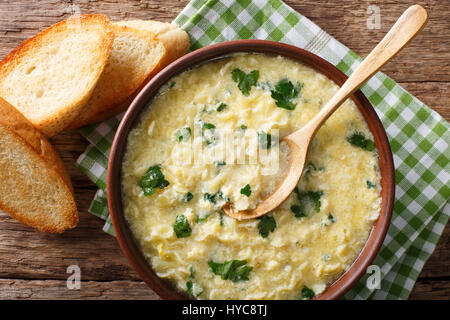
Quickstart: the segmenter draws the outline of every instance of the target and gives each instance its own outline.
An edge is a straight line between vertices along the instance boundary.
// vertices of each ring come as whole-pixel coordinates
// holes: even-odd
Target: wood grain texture
[[[80,216],[80,226],[61,235],[43,234],[19,224],[4,213],[0,213],[0,299],[158,299],[157,295],[144,284],[130,266],[114,239],[102,231],[103,221],[88,213],[87,209],[97,188],[88,178],[75,167],[74,162],[89,144],[76,130],[62,133],[51,140],[67,167],[73,183]],[[0,59],[21,42],[41,30],[69,16],[80,9],[81,13],[105,13],[114,20],[138,18],[171,21],[189,1],[147,0],[0,0]],[[450,23],[447,18],[450,14],[450,5],[448,1],[419,1],[429,12],[429,22],[423,31],[390,63],[381,69],[426,104],[450,121],[450,36]],[[364,57],[381,39],[405,9],[417,1],[405,0],[372,1],[288,0],[288,4],[316,23],[333,36]],[[411,295],[411,299],[450,299],[450,227],[447,226],[435,252],[427,262]],[[80,265],[82,282],[81,290],[68,290],[66,286],[67,267],[72,264]],[[381,10],[381,30],[367,30],[367,7],[372,4],[378,5]]]
[[[156,300],[160,299],[158,295],[149,289],[147,285],[141,281],[117,281],[105,282],[85,281],[81,282],[80,289],[67,289],[66,281],[58,280],[28,280],[6,279],[0,279],[0,300],[13,299],[31,299],[35,300],[54,299],[98,300],[108,300],[112,299],[129,300],[135,299],[144,300]]]

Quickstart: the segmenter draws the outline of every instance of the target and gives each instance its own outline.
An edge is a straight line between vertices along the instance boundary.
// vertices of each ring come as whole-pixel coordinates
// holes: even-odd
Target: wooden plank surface
[[[130,299],[134,298],[151,299],[159,298],[140,279],[123,256],[115,239],[102,231],[103,222],[86,211],[97,187],[73,165],[88,144],[77,131],[63,132],[51,140],[66,164],[74,185],[80,216],[80,226],[61,235],[53,235],[40,233],[18,223],[0,211],[0,299],[41,299],[45,298],[60,299]],[[106,13],[112,20],[139,18],[171,21],[187,3],[187,1],[91,0],[0,0],[0,59],[21,42],[44,28],[77,12],[86,13]],[[430,17],[427,27],[402,53],[382,70],[429,106],[450,121],[450,108],[447,104],[450,100],[450,24],[447,18],[450,14],[450,1],[420,1],[428,10]],[[417,1],[402,0],[380,1],[329,1],[325,0],[315,1],[285,1],[298,11],[309,18],[360,55],[365,56],[383,36],[402,12]],[[412,299],[450,299],[450,227],[447,226],[436,250],[426,264],[411,295]],[[67,267],[73,264],[80,266],[82,283],[80,290],[68,290],[66,286]],[[381,29],[369,30],[366,26],[368,5],[378,5],[381,10]]]

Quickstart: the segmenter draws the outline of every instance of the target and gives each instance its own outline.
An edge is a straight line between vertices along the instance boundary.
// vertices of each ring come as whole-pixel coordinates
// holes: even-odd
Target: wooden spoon
[[[395,56],[401,49],[407,45],[424,26],[428,18],[426,10],[419,5],[413,5],[406,10],[382,40],[363,61],[326,105],[316,116],[303,127],[284,137],[280,140],[286,142],[290,150],[289,163],[284,179],[273,193],[261,201],[254,209],[239,211],[234,209],[231,203],[227,203],[223,208],[224,212],[231,217],[240,220],[251,219],[259,217],[273,210],[285,201],[292,192],[298,183],[304,169],[307,153],[310,145],[317,131],[333,112],[353,93],[385,64]]]

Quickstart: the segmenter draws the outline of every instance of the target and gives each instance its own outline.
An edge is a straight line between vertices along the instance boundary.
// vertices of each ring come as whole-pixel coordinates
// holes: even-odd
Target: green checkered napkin
[[[379,72],[362,87],[363,92],[374,106],[387,132],[393,153],[396,172],[396,198],[391,226],[380,252],[373,263],[381,268],[382,280],[380,289],[370,289],[366,286],[367,274],[345,295],[345,299],[407,299],[424,264],[435,248],[450,215],[450,206],[447,202],[450,194],[449,181],[449,124],[439,115],[406,91],[383,73]],[[207,1],[193,0],[174,21],[190,35],[192,50],[214,43],[228,40],[248,38],[268,39],[292,44],[315,53],[336,66],[349,76],[362,60],[357,55],[306,18],[279,0],[262,1],[234,0],[221,1],[213,0]],[[100,188],[95,197],[89,211],[107,221],[103,230],[114,235],[108,212],[105,192],[107,159],[114,133],[121,119],[121,115],[99,124],[83,128],[81,132],[92,143],[77,161],[78,167],[90,177]]]

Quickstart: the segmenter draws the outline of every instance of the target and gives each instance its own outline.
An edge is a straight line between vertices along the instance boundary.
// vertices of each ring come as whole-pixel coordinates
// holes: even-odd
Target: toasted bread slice
[[[86,108],[91,111],[83,112],[78,118],[74,120],[68,128],[73,128],[80,127],[87,124],[102,121],[111,117],[127,109],[134,95],[145,85],[148,80],[163,68],[184,54],[187,50],[189,46],[189,38],[186,32],[182,30],[174,24],[145,20],[131,20],[127,21],[114,22],[113,25],[132,28],[141,32],[149,32],[155,35],[157,39],[163,43],[166,53],[147,77],[128,99],[124,102],[120,99],[116,99],[116,103],[107,108],[97,103],[95,107],[93,101],[87,103],[92,105]],[[98,88],[100,91],[103,86],[99,80]],[[107,85],[111,85],[112,80],[108,81],[104,81]],[[111,54],[114,55],[114,44]],[[127,76],[122,76],[122,78],[127,78]],[[93,93],[93,98],[97,95]],[[94,110],[99,110],[94,112]]]
[[[162,67],[164,67],[177,59],[186,53],[186,52],[189,47],[189,37],[187,33],[176,25],[175,24],[150,20],[127,20],[123,21],[115,22],[112,24],[131,27],[140,30],[146,30],[156,34],[157,38],[163,42],[168,52]]]
[[[16,107],[30,122],[48,137],[57,134],[70,124],[78,115],[90,97],[97,82],[106,64],[113,41],[114,35],[107,17],[103,15],[81,15],[60,22],[41,32],[23,43],[9,54],[0,63],[0,96]]]
[[[0,97],[0,208],[21,222],[45,232],[60,233],[69,228],[76,227],[78,220],[78,215],[71,182],[63,163],[43,134],[36,129],[23,115],[7,102]]]
[[[112,27],[115,37],[107,64],[90,98],[80,114],[73,121],[68,128],[73,128],[80,127],[89,123],[95,122],[95,119],[121,104],[152,74],[155,70],[159,70],[166,55],[166,50],[162,42],[156,39],[155,35],[148,31],[135,29],[124,26],[113,25]]]

